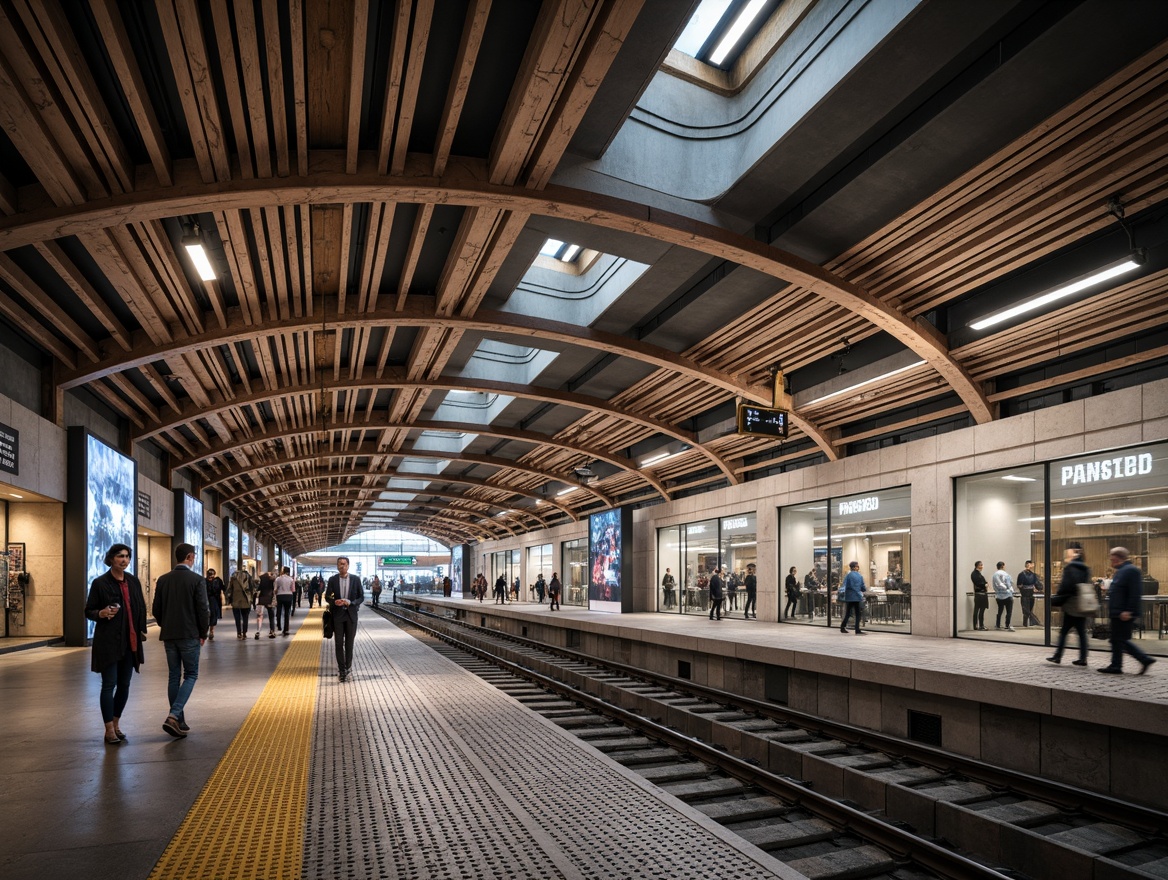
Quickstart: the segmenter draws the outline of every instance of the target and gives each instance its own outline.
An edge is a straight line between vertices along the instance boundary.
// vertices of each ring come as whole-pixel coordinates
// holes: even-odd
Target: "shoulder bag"
[[[1064,604],[1064,612],[1079,617],[1093,616],[1099,607],[1099,603],[1094,584],[1087,582],[1077,583],[1077,593]]]

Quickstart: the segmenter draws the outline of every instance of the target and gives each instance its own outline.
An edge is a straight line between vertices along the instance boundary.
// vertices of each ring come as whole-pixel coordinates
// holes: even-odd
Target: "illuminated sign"
[[[417,556],[403,556],[383,556],[379,558],[379,565],[383,567],[394,566],[413,566],[417,565]]]
[[[879,509],[879,500],[878,496],[870,496],[850,501],[843,501],[839,502],[838,511],[838,516],[845,516],[865,512],[875,511]]]
[[[1153,457],[1149,452],[1135,455],[1120,456],[1072,465],[1061,466],[1061,486],[1097,482],[1103,482],[1151,474],[1153,467]]]
[[[739,404],[737,408],[737,432],[743,434],[765,435],[784,438],[788,437],[788,411],[745,404]]]
[[[722,521],[722,527],[725,529],[734,529],[747,527],[748,523],[748,519],[745,517],[740,517],[736,518],[727,518]]]

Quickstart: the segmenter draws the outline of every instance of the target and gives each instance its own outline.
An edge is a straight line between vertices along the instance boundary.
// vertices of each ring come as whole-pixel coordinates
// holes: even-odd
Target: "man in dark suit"
[[[192,569],[195,559],[195,546],[182,542],[175,549],[176,568],[158,578],[152,604],[152,613],[160,628],[160,639],[164,642],[169,672],[168,689],[169,713],[163,725],[164,731],[177,738],[185,737],[190,727],[186,724],[184,709],[197,680],[201,647],[206,639],[209,623],[209,609],[205,579]]]
[[[342,683],[347,680],[352,663],[353,647],[358,621],[358,610],[364,599],[360,577],[348,573],[350,561],[348,557],[342,556],[337,559],[338,574],[329,578],[324,597],[332,616],[333,623],[336,655],[339,671],[339,679]]]

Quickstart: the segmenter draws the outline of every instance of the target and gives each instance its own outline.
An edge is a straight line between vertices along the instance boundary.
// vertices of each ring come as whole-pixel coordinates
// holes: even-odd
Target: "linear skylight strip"
[[[755,20],[768,0],[752,0],[739,15],[715,48],[709,57],[709,63],[716,66],[721,64],[743,35]]]

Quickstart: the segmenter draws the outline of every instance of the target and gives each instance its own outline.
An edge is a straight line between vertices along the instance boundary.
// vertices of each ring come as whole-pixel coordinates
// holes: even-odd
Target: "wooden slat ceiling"
[[[85,387],[128,424],[133,442],[153,442],[219,502],[296,554],[332,545],[365,528],[395,525],[451,544],[514,535],[575,519],[608,505],[657,499],[746,480],[761,467],[844,454],[847,443],[961,413],[978,422],[996,417],[998,403],[1043,385],[1001,390],[995,380],[1168,323],[1164,273],[1156,273],[954,349],[919,318],[1113,223],[1100,206],[1120,192],[1132,214],[1168,197],[1168,52],[1161,44],[973,168],[956,168],[951,183],[820,267],[731,231],[555,184],[556,171],[643,9],[642,0],[524,3],[339,0],[167,0],[138,4],[90,0],[82,11],[60,0],[0,0],[0,124],[19,165],[0,170],[0,316],[53,361],[57,420],[64,391]],[[532,261],[528,229],[549,218],[656,240],[673,252],[696,252],[770,277],[774,293],[746,311],[710,314],[708,339],[679,352],[641,341],[633,328],[614,333],[485,307],[509,260]],[[787,444],[730,433],[704,440],[694,425],[735,399],[770,403],[769,366],[800,370],[883,331],[927,361],[870,393],[836,398],[796,413]],[[531,340],[584,364],[603,358],[636,365],[639,378],[613,393],[464,377],[459,362],[484,339],[522,345]],[[487,427],[439,419],[434,411],[452,389],[511,397],[547,420],[530,424],[506,410]],[[220,270],[217,281],[199,282],[178,243],[196,220]],[[639,469],[630,449],[654,437],[691,447],[652,471]],[[423,435],[475,435],[465,452],[418,444]],[[573,469],[590,462],[610,474],[584,487]],[[1132,355],[1132,364],[1164,357],[1156,348]]]

